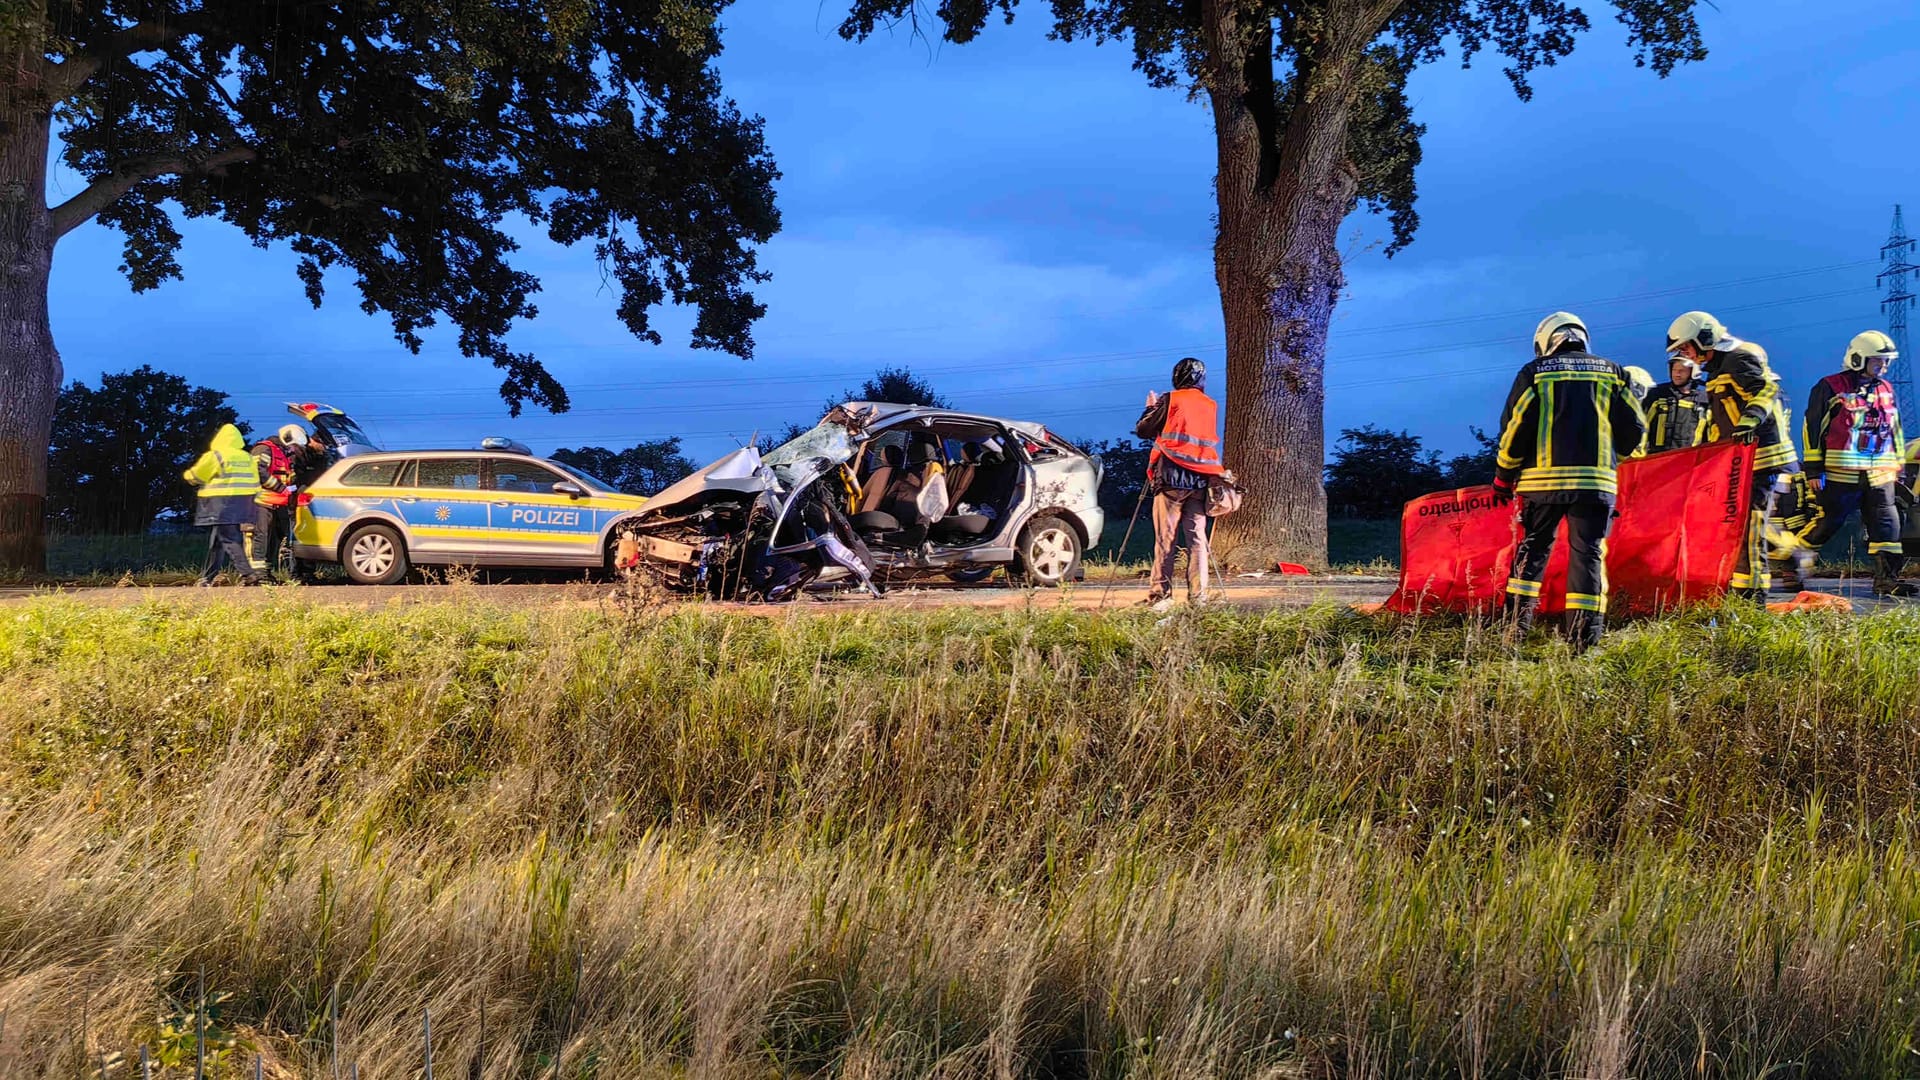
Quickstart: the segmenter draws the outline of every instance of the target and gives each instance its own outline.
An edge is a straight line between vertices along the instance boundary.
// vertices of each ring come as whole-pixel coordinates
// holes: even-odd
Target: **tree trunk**
[[[1225,566],[1262,569],[1281,559],[1322,567],[1327,563],[1324,464],[1325,347],[1332,311],[1345,282],[1337,244],[1339,227],[1352,206],[1357,180],[1347,160],[1346,141],[1356,52],[1323,59],[1304,71],[1305,90],[1297,93],[1282,132],[1275,121],[1272,32],[1262,19],[1243,27],[1229,0],[1209,0],[1205,13],[1215,65],[1209,93],[1214,113],[1217,149],[1216,275],[1223,307],[1227,352],[1225,459],[1245,491],[1242,508],[1219,522],[1213,547]]]
[[[51,116],[36,95],[17,87],[0,87],[0,571],[44,572],[46,551],[45,513],[48,447],[55,403],[64,372],[52,338],[47,301],[53,242],[45,195]]]

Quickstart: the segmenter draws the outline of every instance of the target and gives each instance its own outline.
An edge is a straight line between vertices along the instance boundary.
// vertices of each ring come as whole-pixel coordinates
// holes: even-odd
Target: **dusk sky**
[[[832,32],[841,8],[792,0],[747,0],[728,9],[721,66],[728,94],[767,122],[785,228],[763,250],[766,305],[754,361],[686,348],[685,314],[665,313],[665,346],[639,344],[619,326],[589,249],[559,249],[529,228],[520,264],[542,277],[541,317],[514,332],[574,393],[573,412],[508,419],[491,366],[460,357],[444,327],[420,358],[396,345],[385,317],[362,315],[350,279],[337,275],[321,311],[305,302],[290,252],[257,248],[219,222],[184,222],[186,279],[136,297],[118,274],[119,236],[92,224],[58,247],[52,296],[54,329],[70,381],[149,363],[228,393],[256,429],[285,423],[282,401],[315,399],[347,409],[387,446],[467,446],[486,434],[511,434],[539,450],[683,435],[691,458],[708,460],[760,431],[815,418],[822,400],[887,364],[905,364],[967,410],[1038,420],[1085,441],[1127,435],[1142,400],[1182,354],[1203,357],[1223,382],[1223,333],[1211,262],[1213,149],[1208,110],[1182,93],[1149,89],[1125,47],[1047,42],[1045,3],[1027,0],[1020,20],[961,48],[898,37],[850,45]],[[1920,84],[1920,5],[1882,0],[1724,0],[1700,12],[1712,56],[1664,81],[1634,66],[1607,3],[1588,4],[1595,26],[1569,62],[1537,73],[1535,101],[1518,103],[1492,57],[1466,71],[1447,61],[1415,77],[1415,116],[1427,125],[1415,243],[1391,261],[1379,252],[1385,221],[1357,214],[1349,223],[1349,294],[1337,311],[1329,362],[1328,432],[1368,423],[1412,430],[1446,453],[1467,448],[1469,424],[1490,427],[1539,317],[1565,307],[1589,321],[1597,353],[1663,373],[1663,331],[1673,315],[1699,306],[1769,350],[1797,413],[1812,379],[1834,370],[1851,335],[1881,325],[1874,277],[1894,202],[1920,203],[1911,103]],[[79,189],[70,172],[54,177],[54,198]]]

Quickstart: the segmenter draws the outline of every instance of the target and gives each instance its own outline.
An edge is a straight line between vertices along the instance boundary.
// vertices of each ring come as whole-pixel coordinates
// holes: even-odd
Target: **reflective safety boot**
[[[1567,614],[1566,630],[1572,653],[1577,656],[1598,645],[1605,632],[1605,613],[1585,611],[1572,611]]]
[[[1505,598],[1502,613],[1503,620],[1506,624],[1505,636],[1509,642],[1516,645],[1524,641],[1533,627],[1538,607],[1538,598],[1524,597],[1509,593]]]
[[[1885,598],[1904,599],[1920,595],[1920,588],[1898,577],[1904,563],[1903,556],[1883,554],[1876,557],[1876,568],[1873,586],[1874,595]]]

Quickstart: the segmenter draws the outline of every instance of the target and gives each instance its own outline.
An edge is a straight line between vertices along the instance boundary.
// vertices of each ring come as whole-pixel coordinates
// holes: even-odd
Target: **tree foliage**
[[[1405,90],[1412,69],[1444,58],[1452,46],[1464,66],[1489,49],[1503,58],[1505,76],[1523,101],[1532,97],[1531,75],[1569,55],[1579,34],[1592,28],[1587,14],[1569,0],[1253,0],[1173,3],[1160,0],[1049,0],[1053,38],[1130,43],[1135,66],[1154,86],[1214,89],[1223,63],[1254,85],[1271,87],[1271,106],[1261,110],[1265,150],[1276,169],[1292,112],[1319,90],[1321,73],[1334,64],[1347,69],[1340,89],[1349,96],[1345,154],[1355,184],[1348,209],[1360,206],[1389,215],[1393,236],[1389,254],[1410,242],[1417,226],[1414,178],[1424,126],[1414,122]],[[929,11],[920,0],[854,0],[838,31],[848,39],[864,39],[885,28],[937,34],[954,44],[972,41],[993,21],[1012,22],[1020,0],[943,0]],[[1706,55],[1694,13],[1697,0],[1610,0],[1638,64],[1662,74]],[[1217,13],[1231,9],[1234,34],[1223,38]]]
[[[589,476],[602,480],[623,492],[639,495],[652,495],[694,471],[696,467],[681,451],[681,438],[672,437],[643,442],[619,451],[596,446],[555,450],[551,459],[586,472]]]
[[[182,275],[175,213],[227,220],[259,244],[286,243],[299,257],[298,275],[316,306],[336,273],[351,277],[365,311],[387,313],[399,342],[415,352],[440,319],[452,323],[463,354],[488,359],[505,373],[500,392],[516,415],[524,401],[564,410],[568,395],[535,357],[507,345],[508,329],[535,314],[536,278],[513,265],[515,221],[531,222],[559,244],[591,244],[631,332],[659,344],[650,312],[666,300],[694,306],[692,345],[751,356],[751,324],[763,311],[749,287],[762,279],[753,250],[779,227],[761,124],[724,97],[715,68],[723,0],[366,0],[337,4],[248,0],[10,0],[13,43],[42,56],[32,88],[57,109],[63,159],[90,184],[51,213],[56,237],[94,216],[124,234],[123,270],[137,291]]]
[[[158,518],[176,515],[190,508],[195,493],[180,475],[204,449],[221,424],[240,422],[225,393],[189,384],[184,378],[143,365],[131,371],[103,376],[97,389],[76,380],[60,390],[49,457],[48,516],[69,532],[126,534],[145,531]]]
[[[1443,462],[1438,453],[1425,449],[1419,435],[1368,425],[1344,429],[1326,468],[1325,485],[1330,512],[1341,516],[1369,519],[1397,519],[1406,501],[1435,491],[1487,483],[1493,479],[1494,441],[1480,428],[1469,429],[1479,446],[1475,452],[1459,454]]]
[[[849,388],[823,404],[823,413],[840,404],[851,401],[864,401],[949,408],[951,403],[937,392],[930,382],[913,374],[906,366],[890,365],[880,369],[856,388]]]

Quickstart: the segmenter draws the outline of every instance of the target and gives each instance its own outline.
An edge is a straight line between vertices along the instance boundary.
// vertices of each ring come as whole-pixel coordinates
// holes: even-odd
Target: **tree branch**
[[[53,236],[57,239],[85,222],[144,181],[170,175],[203,174],[216,172],[228,166],[256,159],[258,153],[250,147],[236,146],[218,151],[200,160],[177,154],[157,155],[131,159],[119,165],[106,175],[95,180],[85,189],[51,210],[50,217]]]
[[[181,37],[197,32],[212,17],[203,12],[175,13],[162,20],[139,22],[104,37],[99,42],[53,68],[46,85],[57,100],[63,100],[110,61],[137,53],[162,48]]]

